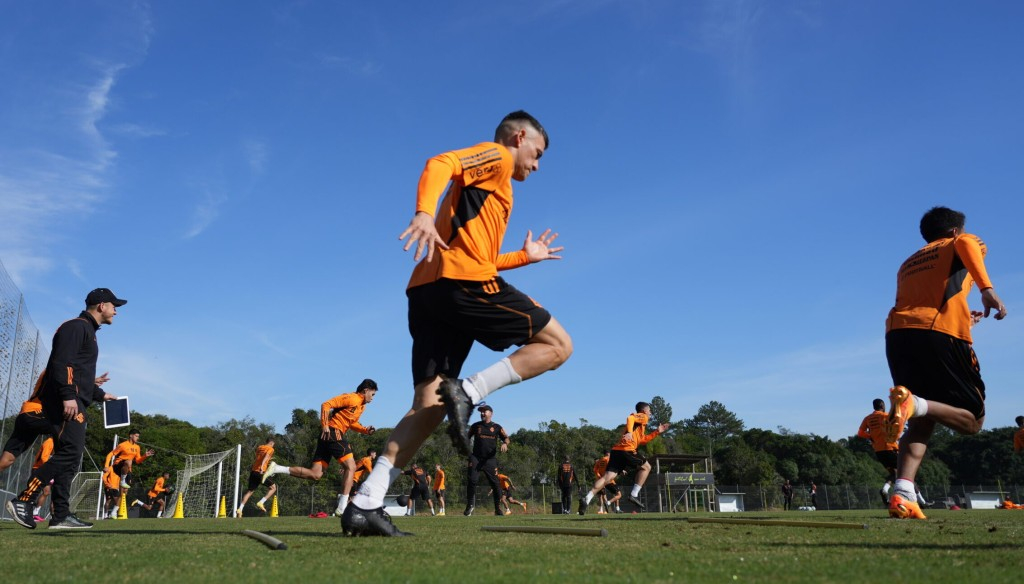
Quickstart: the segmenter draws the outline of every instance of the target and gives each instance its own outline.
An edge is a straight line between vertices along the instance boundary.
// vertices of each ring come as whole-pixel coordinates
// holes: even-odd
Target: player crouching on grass
[[[943,207],[933,207],[920,220],[920,232],[927,244],[908,258],[898,270],[896,301],[887,318],[886,354],[894,386],[890,391],[889,435],[893,440],[907,424],[907,429],[900,440],[895,491],[889,502],[889,516],[897,518],[926,519],[915,499],[915,479],[936,423],[940,423],[961,434],[976,434],[982,429],[985,415],[985,385],[981,378],[980,367],[972,346],[971,327],[995,310],[995,320],[1004,319],[1008,311],[994,289],[984,264],[987,247],[978,237],[964,232],[965,214]],[[984,312],[970,311],[966,298],[975,281],[979,286]]]
[[[634,484],[628,500],[641,510],[646,508],[639,498],[640,491],[652,468],[648,460],[637,453],[637,448],[645,444],[669,428],[669,424],[665,423],[649,434],[646,433],[646,427],[650,419],[651,405],[645,402],[638,402],[635,407],[635,412],[627,417],[625,432],[617,444],[613,446],[605,474],[595,482],[594,487],[579,501],[578,514],[584,515],[587,507],[594,497],[600,493],[608,482],[612,481],[621,472],[625,470],[636,469]]]
[[[342,513],[347,506],[356,468],[352,447],[344,436],[349,429],[370,436],[376,429],[372,426],[365,427],[358,421],[367,404],[371,403],[378,390],[377,383],[371,379],[364,379],[354,392],[335,396],[321,405],[321,420],[322,432],[318,440],[313,463],[310,468],[298,467],[286,467],[270,462],[262,477],[265,482],[272,474],[288,474],[295,477],[316,481],[322,477],[332,458],[337,460],[342,467],[343,479],[342,494],[339,498],[337,515]]]

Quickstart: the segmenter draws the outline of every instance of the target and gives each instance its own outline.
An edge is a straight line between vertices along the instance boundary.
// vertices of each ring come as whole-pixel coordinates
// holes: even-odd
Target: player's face
[[[485,410],[480,412],[481,420],[485,423],[489,423],[493,415],[493,410]]]
[[[545,148],[545,142],[543,136],[529,125],[520,130],[525,133],[515,155],[515,166],[512,178],[517,181],[524,181],[533,172],[539,170],[539,160],[543,155]]]
[[[366,404],[372,402],[377,391],[373,389],[366,389],[364,392],[365,400]]]
[[[112,324],[112,320],[117,313],[117,308],[113,303],[103,302],[98,305],[97,309],[100,315],[99,324]]]

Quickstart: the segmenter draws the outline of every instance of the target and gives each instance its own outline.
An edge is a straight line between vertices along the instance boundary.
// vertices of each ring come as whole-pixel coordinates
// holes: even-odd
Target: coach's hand
[[[79,410],[77,400],[63,400],[63,415],[66,420],[70,420],[79,414]]]
[[[988,317],[992,309],[996,309],[995,320],[1001,320],[1007,316],[1007,309],[997,294],[995,293],[994,288],[987,288],[981,292],[982,298],[982,303],[984,307],[984,316]]]

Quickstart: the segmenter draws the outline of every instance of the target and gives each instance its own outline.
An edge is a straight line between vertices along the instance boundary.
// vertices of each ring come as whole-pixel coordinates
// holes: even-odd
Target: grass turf
[[[1024,512],[996,510],[946,511],[930,510],[928,521],[890,520],[877,511],[712,514],[574,515],[463,516],[456,511],[445,517],[395,517],[396,525],[417,535],[407,538],[342,538],[338,519],[293,518],[100,520],[93,529],[75,532],[48,530],[45,523],[30,531],[10,522],[0,523],[0,568],[4,581],[189,582],[304,582],[308,581],[385,582],[418,581],[452,582],[485,577],[500,582],[592,581],[823,582],[912,581],[947,582],[1017,581],[1024,544]],[[867,524],[865,530],[686,522],[687,517],[800,520]],[[608,537],[484,532],[485,524],[607,529]],[[278,552],[241,533],[250,528],[282,540],[289,548]]]

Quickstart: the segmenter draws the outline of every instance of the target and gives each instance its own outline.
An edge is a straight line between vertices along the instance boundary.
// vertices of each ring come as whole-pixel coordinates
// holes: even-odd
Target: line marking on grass
[[[868,524],[833,522],[766,519],[710,518],[686,518],[685,520],[691,523],[709,523],[728,524],[747,525],[780,526],[822,528],[843,529],[868,529]]]
[[[242,534],[262,542],[270,548],[276,550],[288,550],[287,545],[280,540],[266,534],[252,530],[243,530]]]
[[[482,526],[480,530],[495,532],[507,532],[526,533],[543,534],[570,535],[604,537],[608,535],[606,530],[602,528],[578,528],[556,527],[524,526]]]

